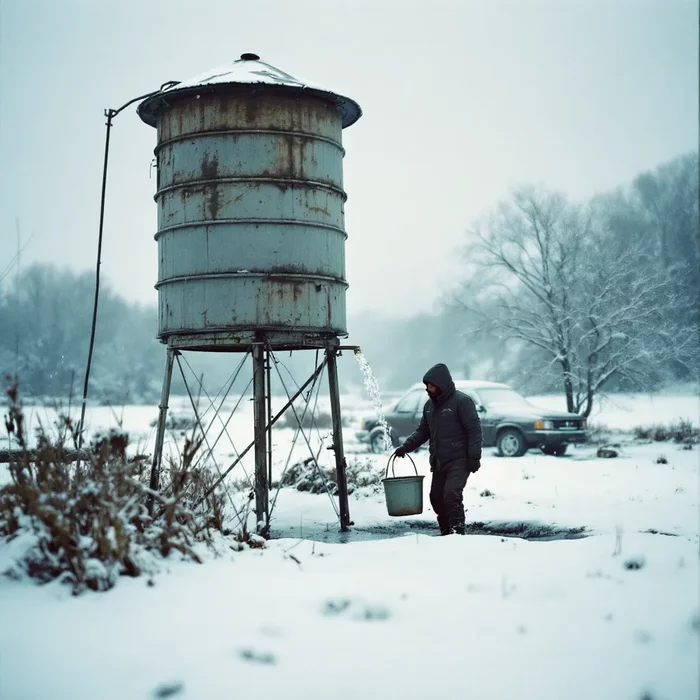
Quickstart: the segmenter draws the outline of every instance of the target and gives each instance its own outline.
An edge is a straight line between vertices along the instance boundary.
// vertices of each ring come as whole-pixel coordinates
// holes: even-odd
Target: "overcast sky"
[[[252,51],[276,67],[354,98],[365,111],[359,122],[344,131],[347,245],[348,311],[379,309],[394,315],[426,310],[459,270],[456,252],[470,223],[520,183],[542,183],[580,200],[628,181],[639,172],[698,146],[698,3],[693,0],[455,0],[451,2],[289,0],[191,0],[0,0],[0,274],[9,264],[17,249],[16,221],[26,248],[21,262],[44,261],[83,270],[94,266],[104,139],[104,112],[172,80],[183,80]],[[116,118],[112,141],[106,216],[103,272],[113,287],[129,299],[155,304],[157,268],[155,181],[149,172],[156,132],[139,120],[133,106]]]

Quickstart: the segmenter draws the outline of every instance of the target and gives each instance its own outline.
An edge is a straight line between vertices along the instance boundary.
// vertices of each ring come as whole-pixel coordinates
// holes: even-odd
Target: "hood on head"
[[[438,387],[443,395],[452,389],[454,389],[454,383],[449,370],[447,366],[442,363],[438,363],[429,369],[423,377],[423,383],[425,384],[430,383]]]

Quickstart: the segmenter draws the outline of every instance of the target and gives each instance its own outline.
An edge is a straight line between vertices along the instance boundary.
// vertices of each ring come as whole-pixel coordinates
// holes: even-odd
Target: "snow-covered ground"
[[[700,452],[671,444],[623,442],[619,459],[597,459],[594,447],[577,447],[561,459],[532,451],[520,459],[501,459],[488,449],[479,472],[471,477],[464,495],[469,527],[471,536],[438,538],[427,498],[429,475],[425,451],[415,455],[419,472],[426,475],[423,515],[390,519],[381,494],[365,491],[351,497],[352,532],[340,534],[330,497],[281,489],[274,509],[273,539],[264,548],[233,551],[222,537],[215,551],[203,549],[204,565],[169,559],[156,576],[121,580],[113,591],[72,596],[68,587],[0,579],[0,699],[247,698],[427,698],[695,700],[698,696],[700,673],[699,479]],[[668,423],[683,417],[698,423],[697,397],[624,397],[604,407],[597,419],[613,428]],[[138,449],[151,445],[156,407],[127,407],[122,426],[138,437]],[[352,437],[367,404],[347,397],[343,406],[352,419],[345,434],[349,457],[383,467],[385,457],[367,455]],[[225,438],[214,451],[224,464],[248,444],[249,417],[241,414],[231,421],[235,447]],[[282,472],[294,431],[275,430],[275,472]],[[115,424],[106,408],[89,411],[93,429]],[[19,544],[0,545],[0,571],[7,567]],[[309,454],[304,444],[293,457]],[[409,461],[397,465],[408,472]]]

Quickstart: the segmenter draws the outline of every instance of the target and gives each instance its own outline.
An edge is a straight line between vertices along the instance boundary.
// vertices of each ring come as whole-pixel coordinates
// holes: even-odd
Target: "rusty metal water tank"
[[[159,269],[159,338],[174,347],[205,350],[242,348],[254,340],[264,338],[275,347],[301,347],[346,335],[344,202],[341,130],[358,120],[362,111],[355,101],[296,78],[260,60],[255,54],[243,54],[240,59],[164,90],[143,101],[137,110],[142,120],[157,128],[157,185]]]

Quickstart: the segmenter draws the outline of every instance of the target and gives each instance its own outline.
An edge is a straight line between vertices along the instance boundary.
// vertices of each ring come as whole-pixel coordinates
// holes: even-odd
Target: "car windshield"
[[[486,406],[497,404],[501,404],[529,406],[529,402],[523,397],[512,389],[506,388],[481,388],[478,393],[483,402]]]

